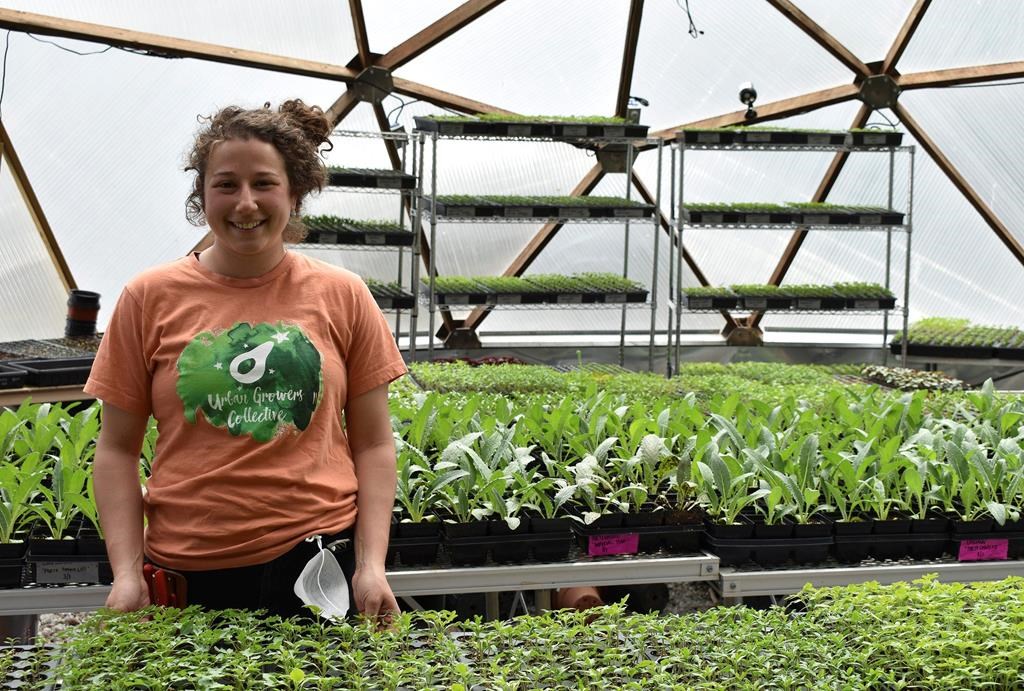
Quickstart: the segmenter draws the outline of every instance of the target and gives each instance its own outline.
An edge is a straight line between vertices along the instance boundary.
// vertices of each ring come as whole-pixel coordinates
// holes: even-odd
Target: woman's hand
[[[127,612],[138,610],[151,605],[147,586],[142,573],[138,572],[137,578],[127,577],[119,577],[114,579],[111,591],[106,600],[105,606],[116,611]]]
[[[379,624],[386,626],[391,625],[392,615],[399,613],[399,606],[382,569],[367,566],[356,568],[352,580],[353,595],[356,607],[360,613],[368,617],[376,618]]]

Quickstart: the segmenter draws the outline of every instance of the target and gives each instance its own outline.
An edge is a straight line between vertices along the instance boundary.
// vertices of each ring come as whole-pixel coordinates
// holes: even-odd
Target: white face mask
[[[331,549],[339,543],[333,543],[326,548],[322,546],[321,535],[309,537],[307,541],[316,541],[320,550],[307,563],[300,574],[293,587],[294,592],[304,604],[319,607],[319,615],[329,620],[344,620],[349,609],[349,591],[347,579]]]

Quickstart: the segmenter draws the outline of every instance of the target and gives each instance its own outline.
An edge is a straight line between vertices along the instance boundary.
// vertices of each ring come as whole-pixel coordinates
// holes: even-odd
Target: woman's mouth
[[[245,223],[235,222],[229,222],[232,226],[240,230],[247,231],[253,230],[265,221],[262,220]]]

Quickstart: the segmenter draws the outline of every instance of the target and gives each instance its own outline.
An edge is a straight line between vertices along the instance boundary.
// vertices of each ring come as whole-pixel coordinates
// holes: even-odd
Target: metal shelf
[[[809,145],[787,144],[746,144],[685,143],[680,140],[676,140],[675,144],[688,151],[697,150],[767,151],[806,152],[845,152],[849,153],[866,152],[881,152],[908,151],[912,148],[908,145],[894,146],[864,146],[840,145]]]
[[[388,571],[387,578],[397,596],[415,596],[431,594],[536,590],[586,585],[620,585],[671,582],[718,581],[718,558],[707,553],[692,556],[640,557],[635,556],[597,560],[586,559],[572,562],[432,569],[417,569]]]
[[[845,309],[841,310],[787,309],[755,308],[738,307],[734,308],[682,309],[683,313],[717,314],[727,310],[730,314],[741,313],[751,313],[755,312],[776,315],[796,316],[803,315],[882,315],[888,312],[898,312],[903,309],[898,303],[895,307],[886,309],[882,308],[876,309]]]
[[[554,222],[580,224],[622,224],[626,222],[641,224],[653,224],[653,216],[609,217],[584,217],[566,216],[544,217],[513,217],[499,216],[479,217],[439,216],[435,220],[447,223],[512,223],[516,224],[533,223],[550,223]],[[429,216],[429,211],[424,210],[424,214]]]
[[[1024,575],[1024,560],[977,562],[958,562],[951,559],[892,562],[856,565],[828,565],[810,568],[749,570],[744,568],[722,567],[719,590],[724,598],[735,598],[796,593],[808,583],[817,587],[841,586],[872,581],[884,584],[913,580],[934,572],[942,581],[966,582],[1000,580],[1011,575]]]
[[[297,250],[327,250],[344,249],[352,251],[393,252],[402,249],[409,249],[412,245],[402,245],[390,244],[377,245],[355,244],[331,243],[288,243],[287,248]]]
[[[583,310],[620,309],[624,307],[629,308],[650,308],[651,304],[646,302],[567,303],[509,304],[475,303],[434,303],[435,309],[475,309],[479,308],[488,309],[513,310],[555,310],[560,309]],[[421,304],[429,304],[424,302],[421,296]]]
[[[669,582],[717,581],[719,577],[718,558],[703,552],[690,556],[629,556],[556,563],[514,564],[494,566],[388,570],[386,576],[396,596],[409,597],[432,594],[535,590],[585,585],[639,584]],[[90,585],[0,589],[0,616],[94,610],[102,607],[111,589],[110,585]]]
[[[636,146],[656,145],[665,140],[649,137],[578,137],[528,136],[456,135],[437,133],[436,139],[447,141],[489,141],[512,142],[547,142],[566,143],[571,145],[582,144],[625,144],[632,143]],[[415,130],[429,139],[433,137],[434,132],[425,130]]]
[[[325,185],[322,192],[335,193],[357,193],[393,195],[398,194],[404,194],[415,195],[416,189],[387,188],[350,186]]]
[[[6,389],[0,390],[0,406],[20,405],[26,398],[31,398],[34,403],[47,402],[59,402],[83,400],[90,400],[94,397],[84,393],[82,384],[56,387],[28,387],[16,389]]]
[[[909,226],[905,224],[892,225],[876,224],[869,225],[849,224],[800,224],[796,223],[778,224],[704,223],[691,223],[687,221],[681,224],[677,222],[674,226],[678,229],[708,229],[712,228],[726,230],[811,230],[839,232],[843,231],[852,232],[877,232],[890,230],[900,232],[909,232]]]

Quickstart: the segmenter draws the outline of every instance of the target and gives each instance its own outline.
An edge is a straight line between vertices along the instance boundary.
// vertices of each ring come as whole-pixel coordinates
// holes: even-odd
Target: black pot
[[[768,524],[762,519],[753,520],[753,534],[755,538],[764,539],[782,539],[792,537],[794,532],[794,524],[786,519],[779,523]]]
[[[19,560],[23,559],[27,551],[28,543],[27,539],[21,538],[16,541],[7,543],[0,543],[0,560],[7,561]]]
[[[754,527],[752,523],[744,521],[739,523],[729,524],[720,523],[708,520],[705,524],[705,529],[708,534],[717,540],[730,539],[748,539],[752,537]]]
[[[952,520],[954,534],[972,534],[992,532],[995,521],[991,518],[984,518],[971,521],[956,519]]]
[[[793,528],[793,534],[795,538],[814,538],[827,537],[832,534],[832,524],[824,521],[817,521],[819,522],[799,523],[795,524]]]
[[[857,521],[846,521],[838,520],[833,523],[833,531],[835,535],[840,536],[866,535],[872,533],[873,521],[868,519]]]
[[[474,521],[466,523],[445,523],[444,528],[446,547],[453,564],[460,565],[481,565],[487,561],[489,542],[487,538],[488,523],[483,521]]]
[[[950,521],[947,517],[934,516],[924,519],[916,518],[912,519],[911,526],[911,533],[918,534],[939,534],[948,533],[950,526]]]
[[[910,533],[912,520],[909,518],[894,515],[888,519],[884,520],[875,519],[872,528],[872,532],[877,535],[887,535],[906,534]]]
[[[572,542],[572,526],[573,520],[569,518],[546,518],[532,517],[530,521],[530,529],[535,538],[532,545],[533,555],[536,560],[544,562],[555,561],[563,561],[567,559]]]
[[[529,538],[530,518],[523,517],[515,530],[511,529],[504,520],[488,521],[488,534],[494,538],[491,547],[491,554],[494,561],[500,563],[522,562],[529,558],[529,548],[530,542]]]

